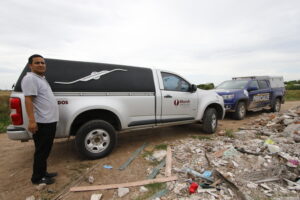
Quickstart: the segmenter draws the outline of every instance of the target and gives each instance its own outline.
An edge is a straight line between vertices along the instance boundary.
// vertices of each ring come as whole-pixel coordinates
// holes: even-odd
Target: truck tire
[[[245,102],[242,101],[238,103],[236,110],[233,114],[234,119],[241,120],[245,118],[246,114],[246,106]]]
[[[96,159],[104,157],[110,153],[113,149],[116,144],[117,137],[116,134],[115,130],[112,125],[102,120],[92,120],[82,125],[79,129],[76,135],[75,142],[77,150],[81,156],[85,158],[92,159]]]
[[[214,133],[216,131],[218,123],[217,112],[215,108],[207,108],[204,114],[203,121],[203,131],[207,133]]]
[[[279,112],[281,108],[281,100],[278,98],[276,98],[274,104],[272,106],[271,111],[274,112]]]

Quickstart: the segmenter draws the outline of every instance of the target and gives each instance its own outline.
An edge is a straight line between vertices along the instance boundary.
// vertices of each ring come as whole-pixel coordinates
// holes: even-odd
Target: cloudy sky
[[[300,0],[294,0],[161,0],[38,0],[0,0],[0,89],[9,89],[16,81],[31,54],[38,53],[49,58],[120,64],[164,69],[176,72],[196,84],[212,82],[216,84],[235,76],[266,75],[284,76],[284,80],[291,80],[300,79]]]

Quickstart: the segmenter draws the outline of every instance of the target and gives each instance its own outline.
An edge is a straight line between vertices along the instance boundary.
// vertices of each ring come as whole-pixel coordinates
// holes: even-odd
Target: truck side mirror
[[[193,83],[190,87],[189,91],[192,93],[195,93],[193,92],[197,91],[197,86],[194,84]]]
[[[258,90],[258,88],[254,86],[250,87],[246,90],[251,91]]]

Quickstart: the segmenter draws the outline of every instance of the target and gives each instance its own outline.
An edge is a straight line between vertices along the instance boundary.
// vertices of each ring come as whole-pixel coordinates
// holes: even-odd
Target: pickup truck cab
[[[246,111],[258,111],[264,109],[269,109],[274,112],[279,112],[282,104],[285,100],[285,90],[284,86],[283,77],[259,76],[255,76],[251,77],[236,77],[231,80],[225,81],[216,87],[215,91],[223,97],[226,111],[229,112],[233,112],[233,118],[240,120],[244,118],[246,114]]]
[[[213,133],[217,130],[218,119],[223,119],[225,112],[223,100],[216,92],[201,90],[177,74],[167,71],[162,70],[121,65],[72,61],[52,59],[46,59],[47,70],[45,76],[49,83],[57,100],[59,107],[59,120],[56,134],[56,138],[62,138],[71,136],[75,136],[75,143],[79,153],[85,157],[92,159],[104,157],[110,153],[115,145],[117,140],[117,132],[124,132],[133,130],[193,123],[202,123],[204,132]],[[10,99],[12,125],[8,126],[7,131],[8,137],[13,140],[28,140],[32,138],[32,134],[27,130],[28,122],[23,95],[20,84],[22,79],[30,69],[26,66],[18,80]]]

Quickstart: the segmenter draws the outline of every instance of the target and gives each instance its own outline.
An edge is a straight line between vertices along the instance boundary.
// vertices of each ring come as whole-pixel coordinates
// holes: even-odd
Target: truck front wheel
[[[216,131],[218,123],[217,113],[215,108],[207,108],[204,114],[203,121],[203,131],[207,133],[214,133]]]
[[[281,100],[278,98],[276,98],[274,104],[272,106],[271,111],[274,112],[279,112],[281,108]]]
[[[110,153],[113,149],[116,144],[116,133],[112,125],[102,120],[93,120],[88,122],[81,126],[76,135],[75,143],[78,151],[83,157],[90,159],[95,159],[104,157]]]
[[[233,114],[234,119],[241,120],[245,118],[246,112],[246,106],[245,102],[242,102],[242,101],[238,103],[236,110]]]

